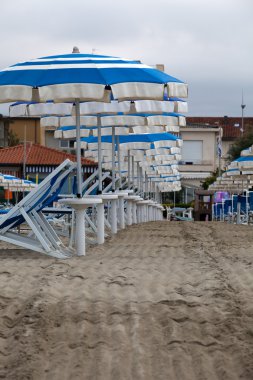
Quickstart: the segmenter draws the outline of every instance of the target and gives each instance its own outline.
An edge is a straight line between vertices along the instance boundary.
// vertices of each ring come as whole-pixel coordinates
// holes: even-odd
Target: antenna
[[[242,114],[241,131],[243,136],[244,130],[244,109],[246,106],[246,104],[244,104],[243,93],[243,88],[242,91],[242,100],[241,104]]]

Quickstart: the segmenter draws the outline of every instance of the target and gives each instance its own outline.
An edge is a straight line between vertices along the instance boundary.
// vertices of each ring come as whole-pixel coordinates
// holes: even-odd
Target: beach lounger
[[[66,258],[72,255],[72,250],[64,245],[52,227],[43,214],[42,210],[52,204],[57,198],[63,186],[69,175],[77,165],[69,160],[66,160],[60,165],[50,174],[34,189],[6,214],[0,217],[0,240],[42,253],[58,258]],[[27,234],[19,233],[18,229],[24,222],[31,228]]]
[[[237,202],[237,214],[236,223],[239,224],[248,224],[248,216],[250,207],[249,203],[249,199],[248,194],[244,195],[238,195]]]

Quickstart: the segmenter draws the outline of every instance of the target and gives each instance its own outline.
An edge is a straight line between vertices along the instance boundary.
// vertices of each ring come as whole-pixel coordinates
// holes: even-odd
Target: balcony
[[[193,160],[191,161],[180,161],[179,164],[179,170],[185,172],[189,171],[192,172],[212,172],[215,170],[216,166],[215,162],[214,162],[210,160]]]

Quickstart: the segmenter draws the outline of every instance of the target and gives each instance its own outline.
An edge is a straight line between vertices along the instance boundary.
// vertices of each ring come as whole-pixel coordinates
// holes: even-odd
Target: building
[[[29,178],[35,182],[39,182],[42,180],[66,159],[70,159],[72,161],[76,161],[76,156],[37,144],[29,143],[25,144],[22,144],[12,147],[0,149],[0,172],[4,174],[10,174],[20,178]],[[93,161],[82,158],[83,175],[83,179],[87,178],[92,173],[97,169],[97,164]]]
[[[8,147],[9,143],[10,131],[11,133],[11,138],[18,139],[19,143],[23,143],[24,141],[39,144],[41,144],[42,137],[41,133],[40,124],[40,118],[34,117],[4,117],[0,114],[0,148]]]
[[[201,187],[201,182],[219,168],[223,170],[228,161],[228,151],[238,137],[242,136],[241,125],[242,121],[240,117],[186,117],[186,127],[180,128],[180,133],[183,140],[182,157],[179,167],[182,177],[182,185],[184,192],[184,201],[186,202],[193,199],[194,189]],[[244,133],[253,130],[253,117],[244,118]],[[218,154],[218,147],[219,135],[221,138],[221,158]]]
[[[238,137],[239,138],[243,134],[252,131],[253,133],[253,117],[243,117],[243,131],[242,128],[242,117],[233,117],[225,116],[223,117],[187,117],[187,126],[193,126],[204,125],[210,127],[218,127],[222,128],[222,168],[226,165],[228,157],[227,156],[228,151]]]
[[[188,122],[186,126],[180,129],[181,138],[183,139],[182,156],[182,160],[180,161],[179,170],[184,173],[188,173],[188,177],[196,175],[196,178],[201,178],[201,174],[203,175],[202,178],[204,178],[212,172],[216,170],[216,152],[217,137],[220,129],[216,126],[196,125],[188,125]],[[194,185],[198,185],[197,183]]]
[[[0,148],[7,147],[9,146],[10,138],[15,139],[19,145],[19,143],[32,143],[39,144],[45,146],[49,148],[57,149],[71,154],[75,154],[74,143],[73,141],[55,139],[54,136],[55,127],[42,127],[40,124],[40,117],[4,117],[0,115]]]
[[[180,128],[180,135],[183,140],[182,153],[182,158],[179,164],[179,170],[181,174],[181,181],[183,192],[183,200],[186,204],[194,199],[194,193],[196,189],[201,187],[201,183],[215,171],[217,167],[217,137],[219,133],[219,128],[216,126],[201,124],[195,124],[189,125],[187,122],[185,127]]]

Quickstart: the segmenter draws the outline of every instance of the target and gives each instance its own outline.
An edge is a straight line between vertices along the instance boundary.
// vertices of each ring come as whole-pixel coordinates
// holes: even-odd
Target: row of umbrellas
[[[162,173],[173,174],[178,174],[178,171],[175,172],[176,165],[181,157],[180,154],[174,154],[175,152],[168,152],[168,148],[172,148],[177,144],[181,146],[181,140],[173,135],[168,133],[147,133],[137,134],[142,126],[131,127],[134,133],[130,133],[130,128],[124,128],[124,116],[118,115],[115,117],[120,120],[116,124],[122,123],[122,127],[101,127],[101,145],[102,163],[103,167],[107,169],[111,166],[117,170],[117,164],[119,168],[121,164],[113,159],[115,152],[112,148],[115,144],[113,135],[117,135],[117,145],[122,147],[122,156],[124,156],[124,149],[130,149],[135,153],[134,155],[137,161],[144,161],[140,166],[145,167],[145,172],[153,175],[152,179],[154,182],[154,176]],[[81,127],[81,134],[90,138],[81,138],[81,147],[89,150],[85,152],[87,158],[98,158],[98,148],[97,127],[90,127],[97,118],[89,115],[81,118],[87,125]],[[76,139],[76,127],[71,125],[74,121],[72,116],[50,116],[48,117],[42,117],[41,122],[42,126],[56,127],[62,124],[68,124],[59,128],[55,130],[55,137],[60,139],[64,136],[67,139]],[[147,118],[157,118],[156,123],[166,123],[170,122],[173,125],[167,126],[174,132],[179,132],[179,126],[174,124],[184,121],[184,117],[174,114],[166,115],[157,113],[156,115],[147,115]],[[35,108],[32,114],[39,113],[39,104],[32,104],[16,103],[10,107],[10,114],[15,115],[21,115],[31,107]],[[59,112],[58,104],[48,103],[51,112],[55,114]],[[70,110],[69,103],[63,103],[59,105],[65,110]],[[122,164],[118,171],[123,172],[129,172],[129,168],[125,168]],[[97,103],[92,105],[87,112],[94,109],[95,105],[98,110],[101,104]],[[153,126],[153,128],[162,128],[158,131],[164,131],[164,126]],[[109,118],[110,115],[102,116],[105,120]],[[145,132],[150,132],[150,127],[144,129]],[[42,113],[48,107],[42,106]],[[147,101],[138,101],[138,103],[147,103]],[[153,101],[155,104],[164,102]],[[130,103],[125,102],[125,106]],[[140,157],[136,157],[137,152]],[[180,150],[175,153],[181,153]],[[80,103],[82,104],[87,105],[87,103]],[[114,114],[111,118],[115,118]],[[139,115],[136,117],[144,117]],[[89,107],[92,104],[88,103]],[[153,156],[151,161],[150,156]],[[172,171],[172,164],[174,167]],[[92,132],[91,136],[88,135]]]
[[[187,86],[183,81],[136,61],[107,56],[82,54],[75,47],[72,54],[44,57],[16,64],[0,71],[0,102],[54,102],[69,102],[71,109],[67,112],[67,117],[75,111],[77,161],[78,165],[78,184],[77,196],[81,196],[81,143],[80,139],[81,113],[86,112],[85,126],[90,123],[98,128],[98,147],[99,177],[101,178],[102,165],[101,154],[101,126],[134,125],[141,127],[150,124],[154,126],[157,122],[151,121],[159,118],[158,126],[164,124],[177,126],[183,123],[184,117],[174,112],[186,109],[186,104],[179,99],[187,97]],[[93,103],[94,101],[101,103],[98,110]],[[107,109],[106,103],[112,104],[111,109]],[[147,116],[143,111],[148,111],[150,115]],[[90,102],[83,105],[83,102]],[[174,107],[172,111],[172,102]]]
[[[223,174],[219,177],[217,179],[209,188],[213,190],[221,190],[238,191],[242,191],[251,188],[253,184],[253,146],[241,151],[240,157],[230,163]]]
[[[36,187],[37,185],[33,182],[31,181],[18,178],[12,175],[4,174],[0,173],[0,187],[11,191],[22,192],[29,191]]]

